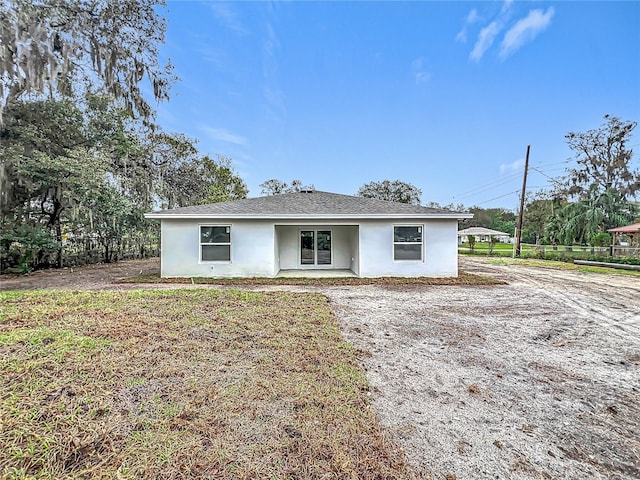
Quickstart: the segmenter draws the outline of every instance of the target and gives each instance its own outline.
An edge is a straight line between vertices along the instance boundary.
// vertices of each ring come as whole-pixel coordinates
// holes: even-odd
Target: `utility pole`
[[[521,252],[521,245],[522,231],[524,211],[525,199],[526,185],[528,170],[530,149],[530,145],[528,145],[526,155],[522,189],[521,193],[520,206],[519,217],[516,234],[515,256],[520,256]]]

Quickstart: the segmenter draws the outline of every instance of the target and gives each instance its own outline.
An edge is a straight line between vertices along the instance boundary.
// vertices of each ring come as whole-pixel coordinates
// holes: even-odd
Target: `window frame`
[[[226,264],[231,263],[232,255],[232,225],[228,224],[199,224],[198,227],[199,259],[199,263],[212,264]],[[229,242],[202,242],[202,228],[216,228],[216,227],[229,229]],[[229,246],[229,260],[203,260],[203,246],[213,246]]]
[[[425,232],[424,224],[393,224],[392,229],[392,256],[393,262],[405,263],[408,262],[424,262],[425,254],[424,256]],[[401,228],[404,227],[417,227],[420,234],[421,242],[400,242],[396,241],[396,228]],[[396,245],[420,245],[420,259],[396,259]]]

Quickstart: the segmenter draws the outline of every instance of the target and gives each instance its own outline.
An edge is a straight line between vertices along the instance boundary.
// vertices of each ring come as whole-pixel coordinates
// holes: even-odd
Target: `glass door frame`
[[[303,269],[313,269],[332,268],[333,264],[333,234],[331,228],[318,228],[313,227],[309,228],[299,228],[298,253],[298,264]],[[324,233],[328,231],[329,241],[330,263],[326,264],[322,264],[318,263],[318,240],[319,238],[318,233]],[[304,232],[311,232],[313,235],[313,263],[302,263],[302,257],[303,247],[302,242]]]

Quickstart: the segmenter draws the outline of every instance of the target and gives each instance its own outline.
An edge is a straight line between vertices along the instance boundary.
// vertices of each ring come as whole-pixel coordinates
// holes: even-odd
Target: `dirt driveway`
[[[487,265],[480,260],[464,258],[463,270],[489,273],[510,283],[493,287],[433,287],[390,289],[371,287],[331,290],[329,294],[348,340],[372,354],[363,361],[374,390],[374,403],[386,425],[404,446],[411,462],[437,479],[551,478],[556,479],[640,479],[640,282],[637,278],[538,268]]]
[[[534,267],[490,265],[478,258],[462,258],[462,269],[502,278],[509,284],[490,287],[427,286],[294,288],[305,290],[322,290],[328,297],[348,339],[366,353],[362,361],[372,385],[372,400],[386,426],[405,449],[412,465],[437,479],[585,479],[640,479],[640,280],[636,277],[594,274]],[[2,278],[0,289],[31,288],[109,288],[113,278],[158,270],[157,261],[132,261],[109,266],[82,267],[71,272],[41,272],[26,277]]]

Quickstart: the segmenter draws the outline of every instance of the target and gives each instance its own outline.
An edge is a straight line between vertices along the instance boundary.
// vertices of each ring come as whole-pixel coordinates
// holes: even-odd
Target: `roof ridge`
[[[455,216],[463,213],[450,211],[444,209],[337,193],[315,190],[311,192],[292,192],[274,195],[248,198],[208,204],[183,207],[167,210],[157,211],[147,215],[159,216],[186,215],[193,217],[198,215],[213,216],[217,215],[229,217],[234,215],[239,216],[315,216],[371,216],[388,215],[392,216],[441,215]]]

